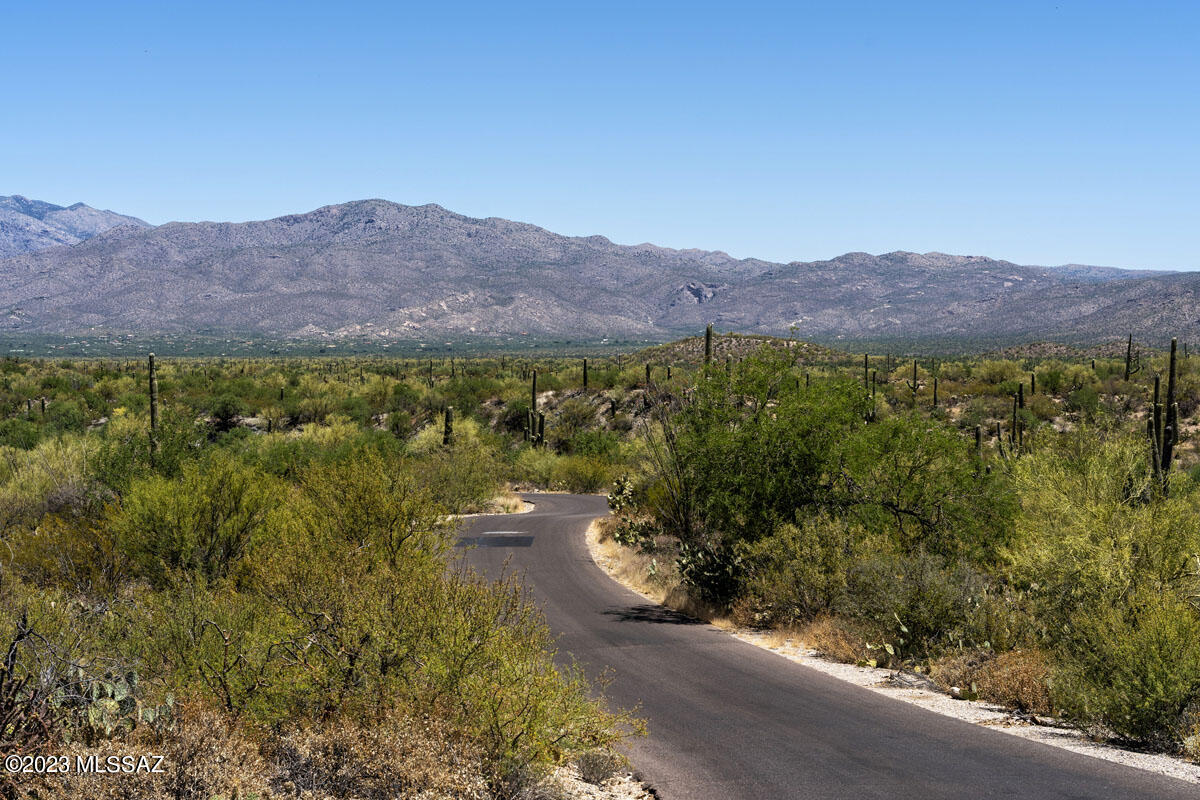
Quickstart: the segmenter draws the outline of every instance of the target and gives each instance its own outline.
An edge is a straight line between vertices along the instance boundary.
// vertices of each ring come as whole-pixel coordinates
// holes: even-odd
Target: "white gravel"
[[[642,782],[638,781],[630,772],[620,772],[599,784],[588,783],[581,778],[578,768],[573,764],[557,768],[540,786],[543,797],[560,797],[567,800],[654,800],[654,796]]]

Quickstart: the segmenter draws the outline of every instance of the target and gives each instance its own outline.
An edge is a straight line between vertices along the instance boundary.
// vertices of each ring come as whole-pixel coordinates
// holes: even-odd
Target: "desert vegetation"
[[[619,710],[610,710],[577,668],[555,656],[552,636],[514,576],[488,581],[452,560],[455,513],[490,508],[507,469],[500,435],[466,413],[446,433],[446,401],[477,407],[503,382],[456,372],[453,384],[431,389],[424,374],[408,382],[358,366],[333,369],[318,364],[27,362],[3,362],[4,445],[0,450],[0,606],[2,755],[80,756],[151,752],[164,754],[167,772],[114,780],[109,776],[7,776],[0,797],[507,797],[526,792],[555,764],[603,759],[639,722]]]
[[[747,625],[801,629],[817,647],[841,659],[927,672],[960,695],[997,701],[1028,713],[1057,716],[1101,735],[1166,750],[1200,753],[1200,504],[1190,417],[1196,406],[1197,377],[1182,349],[1141,356],[1132,340],[1119,357],[1078,362],[989,359],[940,361],[860,357],[858,365],[806,370],[786,347],[765,348],[735,365],[707,355],[696,379],[681,391],[663,390],[652,404],[642,463],[615,483],[608,534],[639,553],[660,584],[678,583],[692,600]]]
[[[151,743],[178,767],[167,776],[146,775],[128,797],[511,796],[526,788],[555,763],[601,763],[637,721],[604,703],[569,661],[554,658],[553,638],[514,577],[488,582],[453,561],[454,514],[500,509],[514,487],[608,493],[614,514],[605,527],[652,581],[678,589],[693,603],[752,626],[795,630],[833,657],[925,672],[947,687],[1144,746],[1195,754],[1200,743],[1200,499],[1193,417],[1200,402],[1200,375],[1181,345],[1173,355],[1124,343],[1096,354],[1052,351],[934,359],[848,354],[799,341],[711,334],[634,353],[583,357],[159,359],[3,360],[0,366],[0,711],[8,721],[7,753],[123,753]],[[44,778],[38,797],[104,796],[105,785]],[[33,786],[9,784],[8,797]]]

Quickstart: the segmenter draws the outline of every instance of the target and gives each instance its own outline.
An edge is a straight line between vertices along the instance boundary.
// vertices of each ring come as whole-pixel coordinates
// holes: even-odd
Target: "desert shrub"
[[[963,457],[969,443],[953,431],[916,416],[903,415],[877,422],[843,438],[839,445],[841,464],[831,505],[845,510],[871,531],[884,533],[905,550],[920,548],[951,558],[991,559],[1008,538],[1015,509],[1010,483],[1001,473],[979,473],[973,459]]]
[[[601,430],[584,430],[576,432],[566,444],[566,451],[578,455],[595,457],[611,462],[620,458],[621,445],[619,436],[613,432]]]
[[[585,399],[579,398],[569,398],[561,403],[555,411],[551,420],[547,420],[551,442],[557,449],[566,449],[566,446],[576,434],[593,426],[597,418],[597,408]]]
[[[437,450],[413,462],[423,482],[430,488],[438,502],[454,513],[459,513],[482,510],[486,504],[500,490],[501,476],[500,462],[493,448],[482,442],[456,441],[450,447]]]
[[[1197,594],[1196,577],[1188,565],[1200,548],[1200,496],[1186,475],[1176,474],[1165,497],[1145,462],[1145,446],[1135,438],[1081,431],[1064,441],[1060,451],[1038,453],[1019,464],[1015,474],[1022,493],[1022,510],[1009,556],[1014,584],[1028,595],[1055,665],[1051,688],[1055,704],[1080,722],[1109,729],[1124,738],[1161,746],[1174,746],[1181,740],[1180,719],[1200,691],[1200,615],[1187,599]]]
[[[38,426],[32,422],[21,418],[0,419],[0,447],[4,446],[28,450],[36,445],[40,437],[40,432]]]
[[[741,364],[731,381],[720,371],[698,384],[691,399],[663,424],[652,452],[661,487],[651,498],[652,510],[663,520],[671,534],[715,552],[722,540],[751,541],[769,534],[780,523],[792,521],[797,510],[819,505],[825,497],[826,473],[836,456],[839,441],[862,425],[863,400],[856,384],[820,384],[805,392],[782,392],[777,376],[788,364],[778,353],[765,352]],[[773,413],[760,413],[770,401]],[[740,402],[728,402],[731,395],[741,397]]]
[[[111,524],[122,549],[128,554],[135,572],[160,587],[168,584],[174,572],[194,572],[211,581],[224,577],[268,530],[270,514],[281,504],[281,489],[270,476],[217,449],[200,461],[186,463],[177,479],[152,476],[136,480],[112,516]]]
[[[577,455],[566,455],[556,460],[551,471],[551,484],[571,492],[594,493],[604,487],[610,481],[610,469],[605,461],[591,456]]]
[[[522,397],[505,403],[498,422],[500,429],[510,433],[519,433],[526,429],[529,423],[529,416],[530,406],[527,398]]]
[[[1065,365],[1058,361],[1050,361],[1039,365],[1034,371],[1036,376],[1038,389],[1049,394],[1058,394],[1062,388],[1065,380],[1064,371]]]
[[[855,616],[869,621],[886,633],[884,641],[891,646],[891,653],[898,657],[926,659],[947,649],[989,643],[988,616],[978,612],[992,602],[990,584],[986,577],[965,564],[949,562],[939,556],[919,551],[909,555],[879,555],[862,559],[849,570],[845,610]]]
[[[17,528],[8,536],[12,569],[18,575],[36,585],[66,587],[85,596],[111,598],[116,594],[130,573],[128,558],[119,546],[108,523],[83,514],[66,513],[46,515],[36,527]]]
[[[240,398],[232,394],[226,393],[213,400],[210,411],[216,431],[226,431],[232,428],[236,418],[244,412],[244,406]]]
[[[19,526],[34,526],[44,514],[67,510],[82,510],[95,504],[96,487],[88,469],[88,460],[94,448],[93,442],[82,437],[65,436],[41,441],[31,450],[0,448],[0,537]]]
[[[959,688],[966,697],[981,700],[1028,713],[1049,715],[1054,712],[1049,691],[1051,665],[1046,655],[1039,650],[1026,648],[998,653],[991,649],[966,650],[940,659],[930,665],[930,676],[945,689]]]
[[[1034,416],[1038,421],[1048,421],[1056,417],[1059,412],[1059,407],[1051,398],[1043,394],[1039,394],[1027,398],[1026,402],[1027,404],[1026,410]]]
[[[48,429],[54,432],[82,432],[89,421],[89,416],[85,406],[74,400],[56,400],[47,404],[45,423]]]
[[[781,625],[810,619],[820,613],[842,606],[847,588],[847,574],[854,561],[865,549],[868,537],[862,527],[849,520],[822,513],[802,519],[795,524],[780,525],[772,535],[740,549],[747,576],[744,594],[751,620],[757,624]]]
[[[194,456],[204,438],[193,421],[183,416],[177,409],[169,408],[163,411],[157,435],[157,452],[151,455],[148,417],[132,415],[121,410],[114,411],[88,461],[88,466],[100,483],[118,495],[125,493],[134,479],[154,473],[168,478],[178,475],[181,464]]]
[[[582,780],[593,785],[600,785],[612,777],[616,771],[627,763],[625,759],[610,751],[600,750],[585,753],[575,760]]]
[[[530,483],[540,487],[549,488],[553,483],[555,467],[560,457],[549,451],[536,448],[524,448],[517,455],[514,465],[514,472],[517,480]]]
[[[358,548],[369,543],[393,560],[404,550],[440,555],[445,551],[449,537],[442,507],[435,502],[433,490],[420,481],[412,462],[363,447],[343,459],[311,465],[301,476],[300,484],[306,497],[311,503],[304,521],[312,528],[312,535],[331,534]]]
[[[1067,715],[1083,723],[1110,730],[1120,738],[1175,750],[1186,734],[1185,711],[1200,698],[1200,617],[1195,608],[1179,599],[1147,591],[1140,592],[1118,607],[1097,608],[1075,616],[1069,639],[1060,646],[1052,687],[1054,701]]]
[[[993,420],[1006,418],[1011,412],[1011,403],[1008,399],[988,396],[976,396],[968,400],[959,419],[959,425],[964,428],[971,429],[978,425],[983,427],[985,431],[990,429]]]
[[[1091,385],[1084,385],[1070,392],[1067,399],[1067,408],[1073,411],[1080,412],[1090,417],[1094,416],[1099,408],[1099,395]]]
[[[1024,376],[1024,372],[1018,362],[1006,360],[984,360],[972,367],[971,372],[972,376],[978,379],[991,384],[997,384],[1007,381],[1020,381]]]

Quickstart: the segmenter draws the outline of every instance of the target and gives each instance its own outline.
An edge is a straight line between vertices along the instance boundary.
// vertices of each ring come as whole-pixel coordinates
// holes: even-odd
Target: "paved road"
[[[1200,786],[1125,767],[958,721],[852,686],[653,605],[608,578],[590,559],[583,534],[591,519],[607,512],[603,497],[530,494],[537,509],[530,514],[473,518],[460,535],[484,544],[464,551],[468,562],[494,575],[508,556],[544,604],[547,621],[560,636],[559,649],[574,656],[593,675],[610,666],[616,675],[608,694],[616,706],[640,706],[651,733],[630,746],[631,762],[664,800],[728,800],[954,798],[1104,799],[1150,798],[1199,800]]]

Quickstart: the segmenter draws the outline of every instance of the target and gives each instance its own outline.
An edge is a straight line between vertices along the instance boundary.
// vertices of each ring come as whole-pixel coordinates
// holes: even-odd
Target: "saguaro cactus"
[[[711,363],[713,354],[713,334],[711,323],[706,326],[705,334],[704,355],[704,363],[706,366]]]
[[[446,406],[444,414],[443,446],[450,446],[453,440],[453,406]]]
[[[530,405],[531,411],[536,412],[538,403],[537,398],[537,370],[533,368],[531,378],[531,400]]]
[[[645,365],[645,383],[647,388],[649,388],[651,382],[652,376],[652,370],[651,365],[648,361]]]
[[[1153,426],[1151,433],[1152,439],[1152,458],[1154,462],[1154,471],[1160,480],[1163,492],[1167,492],[1167,481],[1172,462],[1174,447],[1178,440],[1178,405],[1176,401],[1177,365],[1177,340],[1172,338],[1170,352],[1168,382],[1164,408],[1159,402],[1160,381],[1156,375],[1153,419],[1149,424]]]
[[[588,388],[588,360],[586,357],[582,359],[582,387],[585,392]]]
[[[537,416],[537,437],[538,447],[545,449],[545,417],[544,413],[539,412]]]

